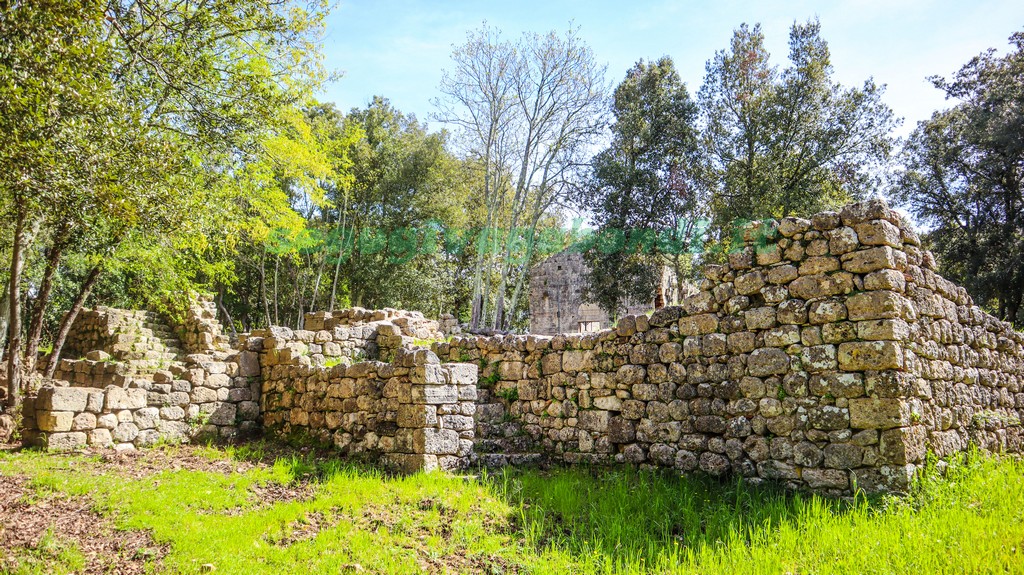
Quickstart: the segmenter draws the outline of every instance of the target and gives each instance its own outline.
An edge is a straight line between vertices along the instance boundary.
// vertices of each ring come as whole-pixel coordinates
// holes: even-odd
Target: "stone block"
[[[891,341],[871,341],[867,342],[847,342],[839,345],[838,356],[839,369],[846,371],[884,370],[895,369],[902,369],[904,365],[904,359],[903,348],[899,343]]]
[[[773,328],[776,324],[776,309],[773,307],[760,307],[744,312],[744,319],[747,330],[759,330]]]
[[[790,365],[790,357],[783,350],[776,348],[761,348],[752,352],[748,358],[747,365],[749,376],[760,377],[771,375],[785,374],[788,370]]]
[[[238,375],[242,377],[252,377],[259,376],[261,372],[259,361],[259,354],[252,351],[244,351],[239,353],[237,358],[238,366]]]
[[[130,410],[142,408],[147,406],[147,390],[138,388],[128,389],[113,386],[108,386],[105,390],[105,410],[109,411]]]
[[[850,426],[856,429],[887,429],[909,425],[911,421],[911,407],[909,403],[901,399],[889,398],[861,398],[849,400]]]
[[[910,335],[910,328],[906,321],[902,319],[878,319],[874,320],[860,321],[856,323],[857,335],[859,339],[874,341],[882,340],[905,341],[909,339]]]
[[[701,314],[692,316],[684,317],[679,320],[679,331],[681,336],[690,336],[703,335],[715,332],[718,328],[718,317],[714,314]]]
[[[48,432],[67,432],[71,431],[75,413],[69,412],[45,411],[36,411],[36,418],[37,426],[41,431]]]
[[[438,422],[436,406],[423,404],[406,404],[398,406],[396,420],[399,427],[410,428],[432,427],[436,426]]]
[[[411,398],[413,403],[424,404],[445,404],[458,402],[458,386],[454,385],[420,384],[413,384],[411,387]]]
[[[438,456],[431,454],[415,454],[394,453],[388,454],[384,457],[384,464],[389,467],[401,473],[410,474],[420,471],[429,472],[439,469]]]
[[[71,431],[88,431],[94,429],[97,423],[97,418],[95,414],[88,412],[83,412],[74,416],[71,427]]]
[[[928,436],[926,427],[922,425],[911,425],[913,426],[888,429],[881,432],[879,442],[879,449],[880,463],[901,465],[921,462],[924,458],[926,453]]]
[[[449,455],[457,453],[459,446],[459,436],[457,432],[451,429],[421,428],[413,430],[413,448],[416,453],[422,454]]]
[[[875,247],[877,248],[864,249],[844,255],[843,259],[843,269],[850,272],[861,274],[873,272],[884,269],[894,269],[899,270],[905,267],[906,257],[902,252],[894,250],[888,246]]]
[[[875,246],[884,245],[899,249],[902,245],[902,239],[900,229],[896,226],[885,220],[870,220],[858,224],[854,227],[861,244]]]
[[[42,444],[47,450],[60,452],[73,450],[84,447],[87,443],[88,438],[86,433],[82,432],[60,432],[58,433],[47,433],[43,434],[43,440]]]
[[[87,441],[89,445],[107,447],[113,444],[112,436],[109,429],[103,428],[96,428],[98,429],[93,429],[87,432]]]
[[[886,290],[879,290],[860,293],[849,297],[846,304],[849,314],[849,320],[854,321],[869,320],[901,317],[908,303],[900,294]]]
[[[134,423],[128,422],[122,422],[124,423],[119,423],[112,433],[113,440],[117,443],[129,443],[134,441],[138,435],[139,431],[138,427]]]
[[[602,433],[607,431],[609,425],[611,420],[610,413],[604,410],[583,410],[578,413],[578,425],[580,429]]]
[[[837,469],[822,469],[809,468],[802,470],[801,477],[811,489],[846,489],[849,485],[849,479],[848,474],[845,470]]]
[[[214,406],[207,422],[213,425],[234,425],[236,422],[237,408],[235,404],[220,402],[212,404]]]
[[[89,389],[78,387],[63,387],[43,386],[38,393],[36,401],[36,409],[44,411],[61,411],[76,412],[85,411],[88,403]]]
[[[146,407],[135,411],[133,415],[133,422],[141,429],[151,429],[156,428],[160,418],[159,409],[155,407]]]

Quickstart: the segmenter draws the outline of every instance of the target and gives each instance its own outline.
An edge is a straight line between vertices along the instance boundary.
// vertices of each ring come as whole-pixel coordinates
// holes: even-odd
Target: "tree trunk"
[[[26,366],[26,372],[30,373],[35,370],[45,313],[52,288],[52,281],[59,264],[64,246],[64,240],[59,238],[54,243],[47,256],[47,264],[39,293],[37,297],[32,319],[30,324],[29,335],[25,354]]]
[[[234,326],[232,317],[231,316],[223,302],[223,294],[224,288],[220,285],[216,299],[216,304],[219,309],[224,315],[224,317],[233,337],[237,338],[237,332]]]
[[[261,258],[260,269],[260,294],[262,301],[264,314],[267,328],[272,325],[271,317],[269,309],[269,304],[266,289],[266,274],[265,263],[266,249],[264,248]]]
[[[101,264],[96,264],[91,270],[81,288],[71,308],[62,320],[45,373],[45,377],[52,378],[58,364],[61,352],[71,327],[73,323],[98,280],[102,269]]]
[[[8,386],[7,405],[12,408],[17,406],[19,402],[21,379],[21,306],[20,293],[21,275],[24,257],[24,252],[27,248],[27,240],[25,232],[26,215],[24,210],[18,210],[16,216],[11,261],[9,284],[9,310],[10,316],[7,367]]]
[[[273,277],[274,284],[274,325],[280,325],[278,297],[278,281],[279,271],[280,255],[275,255],[274,278]]]
[[[3,289],[3,294],[0,298],[0,357],[5,357],[3,354],[5,353],[8,333],[10,313],[10,304],[9,291]]]

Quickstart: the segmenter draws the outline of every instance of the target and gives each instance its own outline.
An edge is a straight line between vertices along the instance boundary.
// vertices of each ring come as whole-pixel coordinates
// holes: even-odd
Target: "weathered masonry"
[[[147,409],[171,395],[187,416],[233,412],[235,420],[211,416],[199,427],[226,436],[255,427],[251,415],[265,432],[332,442],[341,452],[376,457],[403,469],[517,464],[536,461],[647,465],[717,474],[734,473],[832,493],[904,489],[929,450],[942,458],[976,445],[987,451],[1021,453],[1024,395],[1021,385],[1024,336],[976,307],[964,290],[935,274],[933,259],[895,212],[878,200],[804,218],[754,224],[746,230],[744,248],[730,255],[727,265],[708,267],[700,292],[651,315],[625,316],[615,328],[587,334],[442,337],[438,324],[415,312],[351,310],[307,315],[305,331],[276,328],[251,334],[234,349],[179,365],[147,384],[126,377],[127,392],[147,386]],[[27,437],[54,448],[122,440],[99,432],[69,437],[102,416],[116,430],[123,421],[118,382],[113,380],[104,397],[64,403],[53,398],[68,391],[44,388],[26,411],[26,422],[39,428]],[[92,379],[101,362],[86,359],[69,366],[77,387]],[[226,377],[208,383],[222,363]],[[430,350],[414,345],[423,339],[435,339]]]

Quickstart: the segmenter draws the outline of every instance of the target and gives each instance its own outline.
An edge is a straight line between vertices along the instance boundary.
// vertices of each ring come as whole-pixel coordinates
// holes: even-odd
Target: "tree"
[[[9,105],[0,121],[8,137],[0,147],[0,200],[14,223],[9,280],[11,336],[7,346],[9,402],[16,403],[21,379],[21,318],[22,270],[37,233],[55,243],[47,249],[48,269],[59,266],[69,223],[46,218],[51,213],[102,215],[105,240],[76,302],[84,301],[104,266],[126,240],[146,237],[166,243],[159,230],[210,228],[210,212],[232,213],[224,177],[259,150],[259,138],[279,108],[297,99],[319,76],[314,42],[321,26],[324,6],[317,4],[289,6],[276,1],[217,0],[200,4],[172,0],[105,2],[0,4],[0,35],[14,40],[0,48],[0,99]],[[178,234],[177,246],[196,253],[209,247],[197,235]],[[46,312],[46,296],[35,301],[36,314]],[[29,350],[38,346],[35,318]],[[64,321],[72,322],[78,303]],[[149,234],[135,232],[143,225]]]
[[[517,42],[503,41],[497,31],[486,27],[469,35],[466,44],[453,50],[454,71],[446,72],[440,87],[443,98],[437,101],[438,118],[459,128],[468,153],[482,164],[486,218],[477,248],[471,326],[477,328],[487,316],[487,263],[496,267],[492,327],[506,328],[510,312],[515,313],[532,257],[537,227],[549,208],[564,200],[576,170],[583,165],[587,147],[596,138],[604,124],[601,105],[605,94],[604,67],[598,66],[591,51],[572,28],[561,36],[553,32],[544,35],[526,34]],[[512,254],[522,243],[526,245],[524,258],[512,258]],[[489,232],[500,223],[506,224],[507,233],[495,234]],[[514,285],[509,306],[505,304],[509,287]]]
[[[1024,294],[1024,32],[1017,32],[1009,40],[1016,50],[1000,58],[992,48],[971,60],[950,80],[933,76],[932,82],[958,104],[918,124],[903,150],[905,169],[899,174],[893,193],[919,218],[932,228],[926,238],[936,251],[942,274],[965,286],[977,302],[1002,319],[1020,325],[1024,322],[1021,305]]]
[[[673,263],[679,278],[689,247],[687,240],[695,237],[704,206],[690,183],[689,169],[696,153],[696,105],[691,99],[670,58],[666,56],[652,63],[637,62],[615,90],[612,103],[612,143],[592,160],[592,172],[581,199],[591,209],[596,238],[605,240],[584,252],[589,269],[587,296],[615,318],[627,302],[653,301],[661,264]]]
[[[698,97],[704,127],[701,148],[705,151],[701,183],[713,196],[716,222],[720,229],[736,218],[753,219],[814,213],[866,195],[878,185],[893,143],[890,132],[896,124],[891,111],[881,100],[883,89],[868,78],[861,88],[845,88],[831,79],[833,71],[827,44],[820,36],[820,25],[816,20],[791,26],[789,59],[792,65],[780,71],[770,64],[760,26],[742,26],[734,32],[730,48],[719,52],[707,63],[705,80]]]

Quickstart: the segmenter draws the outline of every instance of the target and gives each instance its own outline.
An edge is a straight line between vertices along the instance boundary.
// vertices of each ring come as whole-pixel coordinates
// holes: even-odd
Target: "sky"
[[[728,46],[733,30],[742,23],[761,23],[774,64],[786,65],[788,31],[793,22],[819,18],[823,37],[830,45],[835,79],[845,86],[859,86],[870,77],[887,88],[883,99],[904,122],[897,134],[904,137],[921,120],[950,105],[926,77],[951,75],[972,57],[991,47],[1005,54],[1011,33],[1024,29],[1024,0],[982,1],[871,0],[718,2],[623,0],[508,0],[501,2],[482,0],[415,1],[411,0],[341,0],[329,17],[324,41],[325,65],[342,76],[324,88],[321,99],[334,102],[343,110],[364,106],[376,95],[384,96],[402,111],[427,121],[432,129],[443,127],[430,119],[443,70],[449,66],[452,47],[464,43],[467,33],[485,22],[502,30],[504,37],[515,38],[524,32],[565,31],[571,24],[579,27],[579,35],[593,50],[597,61],[607,65],[607,80],[615,86],[635,62],[670,55],[692,95],[703,82],[706,61]]]

